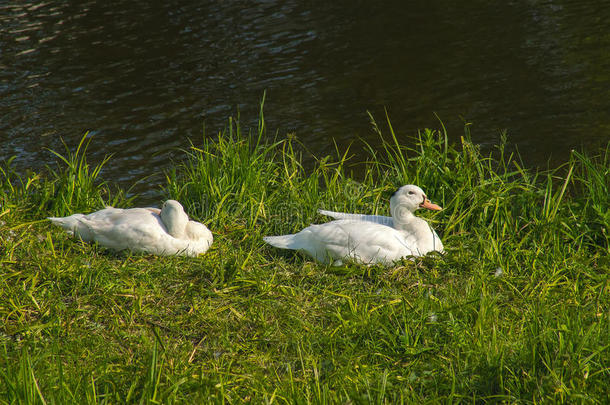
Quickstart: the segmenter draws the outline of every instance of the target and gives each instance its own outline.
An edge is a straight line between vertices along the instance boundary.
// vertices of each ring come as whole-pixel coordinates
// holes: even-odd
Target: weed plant
[[[15,175],[8,160],[0,170],[0,403],[433,403],[444,402],[537,403],[541,402],[606,403],[610,400],[610,298],[609,294],[610,146],[595,155],[573,152],[564,166],[548,171],[528,171],[504,141],[488,156],[464,134],[459,145],[450,145],[445,129],[420,131],[413,140],[397,134],[388,120],[381,126],[372,120],[382,147],[368,147],[368,156],[356,181],[349,151],[317,160],[312,170],[302,167],[304,148],[295,137],[280,138],[267,133],[261,111],[258,127],[246,133],[238,120],[230,120],[224,132],[195,142],[168,174],[163,196],[181,201],[191,217],[207,224],[216,236],[211,250],[197,258],[168,257],[112,252],[73,240],[43,218],[101,209],[105,204],[132,205],[119,190],[112,191],[98,178],[103,164],[91,168],[86,161],[86,136],[74,153],[58,154],[59,166],[42,174]],[[317,214],[317,209],[389,215],[389,196],[399,185],[418,183],[444,210],[438,213],[421,213],[440,234],[448,252],[401,262],[391,267],[348,265],[341,268],[317,264],[297,253],[277,250],[262,243],[262,235],[294,232],[309,224],[329,220]]]

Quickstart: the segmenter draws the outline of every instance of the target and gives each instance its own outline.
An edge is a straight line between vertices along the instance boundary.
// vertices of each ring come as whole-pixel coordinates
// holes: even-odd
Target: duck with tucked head
[[[161,255],[177,255],[196,256],[206,252],[213,242],[213,235],[206,226],[198,222],[190,220],[179,202],[174,200],[167,200],[160,209],[154,208],[138,208],[124,209],[109,207],[87,215],[81,214],[76,214],[66,217],[52,217],[48,218],[54,224],[61,227],[70,234],[81,239],[86,242],[95,242],[107,248],[120,251],[127,249],[138,252],[143,252]]]
[[[333,217],[335,220],[324,224],[312,225],[295,234],[265,237],[264,240],[275,247],[302,251],[319,261],[340,264],[344,258],[365,264],[383,263],[388,264],[409,256],[421,256],[433,251],[443,252],[443,246],[439,237],[426,221],[414,215],[416,209],[423,208],[439,211],[441,207],[430,202],[421,188],[414,185],[406,185],[399,188],[390,198],[391,217],[375,215],[352,214],[320,210],[321,214]]]

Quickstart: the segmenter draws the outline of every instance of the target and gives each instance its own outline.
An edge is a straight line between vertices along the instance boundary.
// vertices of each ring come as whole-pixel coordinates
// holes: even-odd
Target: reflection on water
[[[499,139],[501,129],[509,129],[509,139],[518,145],[529,164],[544,164],[551,154],[564,159],[569,149],[610,140],[610,7],[598,1],[527,1],[495,2],[411,1],[363,2],[236,1],[102,2],[42,2],[13,0],[0,6],[0,158],[18,155],[18,166],[38,168],[53,159],[44,148],[61,149],[61,139],[74,146],[84,131],[90,130],[95,136],[91,146],[92,160],[98,161],[106,154],[115,154],[103,176],[127,184],[150,173],[158,173],[169,164],[172,152],[201,136],[203,124],[212,133],[222,128],[227,117],[239,109],[243,118],[255,119],[261,95],[267,90],[266,116],[270,129],[295,133],[315,154],[324,154],[335,139],[344,147],[357,136],[376,142],[365,111],[369,110],[382,120],[384,106],[388,109],[394,125],[400,133],[413,134],[417,128],[438,125],[434,113],[440,116],[456,138],[461,134],[463,121],[473,122],[473,140],[489,146]]]

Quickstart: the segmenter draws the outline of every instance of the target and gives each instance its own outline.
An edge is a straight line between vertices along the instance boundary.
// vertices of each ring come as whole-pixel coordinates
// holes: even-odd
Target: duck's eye
[[[409,191],[408,193],[409,195],[413,195],[416,194],[412,191]]]

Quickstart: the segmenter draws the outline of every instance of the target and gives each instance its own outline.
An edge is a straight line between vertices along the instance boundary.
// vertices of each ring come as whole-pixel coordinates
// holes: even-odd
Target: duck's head
[[[162,205],[161,214],[160,212],[161,219],[167,229],[169,234],[177,238],[181,238],[185,232],[185,228],[188,223],[189,219],[182,206],[178,201],[172,200],[168,200]]]
[[[396,190],[390,198],[390,206],[393,217],[401,216],[404,215],[403,211],[405,210],[411,213],[420,208],[424,208],[438,211],[443,209],[439,206],[432,203],[426,196],[423,190],[419,187],[415,185],[405,185]]]

